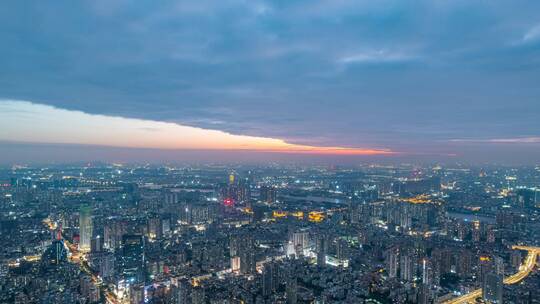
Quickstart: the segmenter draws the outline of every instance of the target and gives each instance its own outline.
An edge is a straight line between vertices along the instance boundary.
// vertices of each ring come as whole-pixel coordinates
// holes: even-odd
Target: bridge
[[[515,245],[511,248],[515,250],[520,250],[527,251],[528,253],[522,264],[519,267],[518,272],[505,278],[503,281],[504,284],[509,285],[515,284],[520,282],[528,276],[535,268],[538,257],[540,254],[540,247],[536,247]],[[482,297],[482,289],[477,289],[467,294],[442,303],[445,304],[460,304],[475,303],[477,298]]]

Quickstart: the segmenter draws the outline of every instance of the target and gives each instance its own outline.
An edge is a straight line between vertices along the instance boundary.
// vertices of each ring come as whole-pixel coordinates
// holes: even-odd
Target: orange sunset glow
[[[386,155],[396,153],[385,149],[373,149],[334,147],[322,147],[287,143],[281,139],[263,137],[236,135],[222,131],[205,129],[181,125],[175,123],[136,119],[113,116],[95,115],[77,111],[66,110],[44,105],[18,101],[0,101],[0,119],[6,123],[4,128],[0,132],[0,140],[41,143],[82,144],[118,147],[193,150],[237,150],[276,153],[316,154],[327,155]]]

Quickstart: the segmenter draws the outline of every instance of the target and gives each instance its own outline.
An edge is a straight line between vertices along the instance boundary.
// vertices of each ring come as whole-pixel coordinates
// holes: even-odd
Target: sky
[[[66,155],[43,148],[45,144],[79,145],[101,149],[95,157],[108,158],[103,147],[122,148],[160,150],[203,150],[252,151],[264,159],[268,153],[339,155],[359,157],[416,157],[532,163],[540,161],[540,1],[445,1],[441,0],[409,1],[318,0],[284,1],[146,1],[108,0],[78,1],[59,0],[51,2],[7,0],[0,12],[0,149],[9,161],[28,161],[34,157],[21,152],[21,144],[32,144],[32,154],[49,153],[51,158],[62,159]]]

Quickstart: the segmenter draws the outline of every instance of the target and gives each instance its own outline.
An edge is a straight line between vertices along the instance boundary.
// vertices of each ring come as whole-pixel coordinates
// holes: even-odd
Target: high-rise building
[[[277,198],[277,195],[275,187],[271,186],[261,186],[260,189],[260,200],[269,204],[275,203]]]
[[[176,192],[169,192],[164,194],[164,201],[166,206],[171,207],[177,204],[178,202],[178,193]]]
[[[425,257],[422,261],[422,284],[426,286],[431,287],[434,283],[434,270],[433,263]]]
[[[396,278],[398,273],[399,265],[399,249],[397,248],[391,248],[388,253],[387,260],[387,268],[388,276],[391,278]]]
[[[328,243],[326,235],[322,234],[324,235],[319,235],[317,238],[316,248],[317,254],[317,265],[322,266],[326,265],[326,256],[328,249]]]
[[[499,304],[503,303],[503,276],[498,274],[495,272],[490,272],[485,275],[483,284],[482,289],[482,296],[484,300],[488,303]]]
[[[115,273],[115,256],[111,253],[105,253],[101,255],[100,259],[99,272],[99,276],[104,279],[107,279],[113,277]]]
[[[173,285],[172,290],[172,303],[175,304],[189,304],[191,303],[190,298],[190,292],[191,286],[188,280],[186,279],[180,279],[176,285]]]
[[[400,257],[400,276],[401,280],[409,282],[413,280],[413,262],[412,258],[410,254],[402,254]]]
[[[122,236],[126,233],[127,229],[127,223],[123,221],[118,221],[114,220],[106,223],[104,227],[103,247],[112,251],[116,251],[120,247],[122,243]]]
[[[132,282],[141,282],[144,277],[144,240],[142,235],[132,235],[128,234],[123,236],[122,261],[122,273],[125,279]]]
[[[240,273],[245,274],[251,274],[255,272],[256,268],[255,251],[253,238],[249,236],[246,236],[243,242],[239,244],[238,250],[237,252],[240,259]]]
[[[495,256],[493,257],[494,269],[496,274],[502,276],[504,276],[505,271],[505,267],[503,258],[499,256]]]
[[[86,275],[85,275],[81,277],[80,282],[80,286],[81,294],[84,296],[88,303],[95,303],[99,301],[100,299],[100,293],[98,288],[93,282],[90,276]]]
[[[292,267],[289,271],[287,275],[286,294],[287,300],[287,304],[296,304],[297,302],[297,279],[294,267]]]
[[[101,252],[103,249],[103,240],[99,235],[97,236],[92,238],[91,241],[91,249],[90,251],[94,253],[99,252]]]
[[[470,251],[468,250],[462,250],[460,253],[459,259],[456,260],[457,266],[457,272],[460,277],[464,278],[470,276],[472,271],[472,261],[473,257]]]
[[[79,213],[79,229],[80,233],[79,250],[86,252],[90,251],[91,247],[91,241],[93,233],[92,209],[92,207],[88,205],[81,205]]]
[[[420,304],[430,304],[431,298],[431,291],[428,285],[424,284],[421,284],[419,289],[417,303]]]
[[[277,279],[277,273],[278,269],[277,265],[273,262],[268,262],[270,263],[265,264],[262,274],[262,288],[263,296],[265,297],[269,297],[276,289],[279,283]]]
[[[151,216],[147,221],[148,237],[151,239],[157,239],[161,238],[163,233],[162,230],[162,222],[160,217],[156,216]]]
[[[336,255],[337,259],[341,261],[348,260],[349,256],[349,249],[347,241],[344,239],[340,238],[337,240],[336,249]]]
[[[193,288],[191,294],[191,304],[205,304],[206,302],[206,297],[204,289],[200,287],[195,287],[197,288]]]
[[[293,246],[296,256],[300,256],[304,254],[303,253],[304,249],[308,247],[309,243],[309,233],[306,231],[297,231],[292,234],[292,242]]]
[[[518,269],[521,264],[522,260],[521,252],[518,250],[513,250],[511,254],[511,265],[516,269]]]

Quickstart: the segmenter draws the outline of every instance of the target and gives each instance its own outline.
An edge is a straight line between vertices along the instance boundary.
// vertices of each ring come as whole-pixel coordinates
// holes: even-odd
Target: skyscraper
[[[296,304],[297,302],[297,279],[295,271],[293,266],[293,268],[289,269],[289,272],[287,276],[286,292],[287,300],[287,304]]]
[[[79,213],[79,225],[80,235],[79,250],[86,252],[90,251],[91,247],[91,241],[93,233],[92,211],[92,207],[88,205],[81,205]]]
[[[140,235],[133,234],[133,235],[123,235],[122,266],[122,271],[124,278],[133,282],[142,282],[144,275],[144,238]]]
[[[328,242],[326,237],[324,234],[318,236],[316,245],[317,255],[317,265],[322,266],[326,265],[326,257],[328,246]]]
[[[268,262],[264,267],[262,274],[262,287],[263,295],[264,297],[268,297],[273,293],[277,286],[279,282],[277,282],[277,266],[272,262]]]

